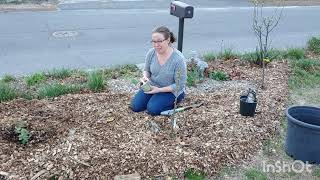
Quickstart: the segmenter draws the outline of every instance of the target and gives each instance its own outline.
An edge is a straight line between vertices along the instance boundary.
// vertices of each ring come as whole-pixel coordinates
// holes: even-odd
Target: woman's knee
[[[130,106],[130,107],[132,110],[132,111],[136,112],[140,112],[145,110],[146,108],[139,102],[135,102],[137,101],[132,100]]]
[[[151,96],[151,95],[144,94],[142,90],[141,90],[132,98],[131,102],[130,107],[134,112],[140,112],[146,110],[146,107],[149,100]]]
[[[148,103],[147,108],[147,113],[153,116],[160,115],[161,111],[161,107],[160,107],[155,103]]]

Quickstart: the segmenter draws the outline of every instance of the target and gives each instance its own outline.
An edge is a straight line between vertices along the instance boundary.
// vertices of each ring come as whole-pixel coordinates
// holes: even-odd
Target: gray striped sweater
[[[174,48],[174,51],[165,64],[161,65],[158,62],[156,52],[154,48],[151,48],[148,52],[145,59],[145,66],[144,70],[150,73],[150,77],[151,85],[159,87],[163,87],[170,86],[173,90],[173,92],[176,97],[180,95],[185,89],[186,82],[187,76],[187,70],[185,58],[181,52]],[[178,78],[179,74],[178,76],[180,70],[180,78]]]

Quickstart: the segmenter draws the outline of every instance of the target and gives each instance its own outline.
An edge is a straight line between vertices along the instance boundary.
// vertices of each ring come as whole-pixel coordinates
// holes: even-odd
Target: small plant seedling
[[[135,85],[138,85],[139,81],[136,79],[131,79],[131,83]]]
[[[20,123],[22,122],[18,123],[15,127],[15,133],[18,134],[19,141],[23,144],[27,144],[29,141],[31,136],[29,132],[26,128],[26,124],[24,123]]]
[[[151,86],[149,82],[145,82],[147,83],[144,83],[141,87],[144,92],[148,92],[151,91]]]

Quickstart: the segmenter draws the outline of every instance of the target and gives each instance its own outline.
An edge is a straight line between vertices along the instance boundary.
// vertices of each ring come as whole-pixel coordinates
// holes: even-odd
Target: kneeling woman
[[[139,90],[132,100],[131,105],[132,110],[136,112],[147,110],[148,113],[152,115],[159,115],[163,111],[173,109],[176,96],[177,98],[177,102],[179,102],[184,98],[185,94],[184,92],[186,83],[187,74],[186,63],[183,54],[179,51],[171,46],[176,40],[173,33],[166,27],[162,26],[155,29],[152,33],[152,41],[153,47],[148,52],[146,56],[145,62],[145,66],[143,74],[142,81],[150,83],[151,87],[151,90],[146,92],[141,89]]]

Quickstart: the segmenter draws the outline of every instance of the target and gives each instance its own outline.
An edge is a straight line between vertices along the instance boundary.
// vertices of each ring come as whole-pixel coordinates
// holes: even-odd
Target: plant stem
[[[173,133],[174,131],[174,130],[176,127],[176,122],[175,115],[177,107],[178,91],[179,93],[180,85],[181,71],[179,68],[176,74],[176,79],[177,79],[176,83],[175,96],[174,109],[173,113],[171,117],[172,131]]]

